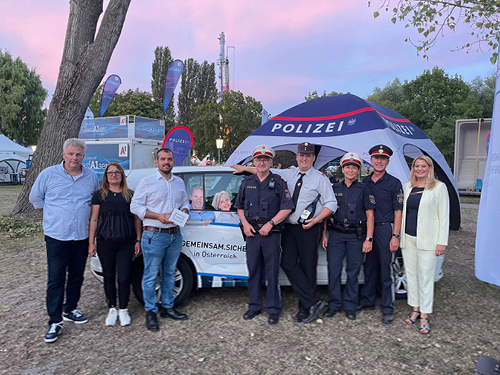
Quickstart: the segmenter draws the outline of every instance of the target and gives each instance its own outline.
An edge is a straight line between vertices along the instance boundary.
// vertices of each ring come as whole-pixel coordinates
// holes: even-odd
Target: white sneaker
[[[111,308],[110,307],[109,312],[105,321],[105,325],[108,326],[114,326],[116,322],[118,313],[116,308]]]
[[[120,309],[119,312],[119,318],[121,326],[125,326],[130,325],[131,321],[131,319],[128,312],[128,309]]]

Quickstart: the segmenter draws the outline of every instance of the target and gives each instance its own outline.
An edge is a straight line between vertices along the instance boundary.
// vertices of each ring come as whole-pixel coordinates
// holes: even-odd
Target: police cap
[[[315,154],[315,145],[307,142],[305,142],[300,144],[299,143],[297,153],[308,154]]]
[[[362,160],[357,153],[351,152],[344,154],[340,162],[342,168],[343,167],[347,165],[355,165],[361,168],[363,162]]]
[[[384,145],[380,144],[382,145],[377,145],[370,148],[369,152],[370,156],[384,156],[388,158],[393,155],[393,153],[392,149],[385,145]]]
[[[263,157],[274,158],[275,154],[274,150],[270,147],[266,145],[259,145],[253,150],[252,154],[253,158]]]

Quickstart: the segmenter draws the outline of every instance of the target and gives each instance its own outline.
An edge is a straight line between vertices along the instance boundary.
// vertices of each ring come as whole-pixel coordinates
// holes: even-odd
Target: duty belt
[[[341,222],[334,222],[332,226],[332,230],[333,230],[340,233],[349,234],[355,234],[356,232],[356,224],[345,224]]]

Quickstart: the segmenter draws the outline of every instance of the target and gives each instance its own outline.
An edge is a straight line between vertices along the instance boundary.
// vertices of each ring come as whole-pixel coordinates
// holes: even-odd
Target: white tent
[[[428,137],[415,125],[397,113],[381,105],[360,98],[354,95],[348,94],[321,98],[303,103],[289,109],[262,125],[237,148],[224,165],[243,164],[251,160],[251,154],[254,148],[261,144],[267,144],[275,150],[288,150],[296,153],[298,143],[309,142],[316,145],[316,158],[315,167],[318,168],[348,152],[356,152],[369,164],[370,158],[368,151],[373,145],[384,144],[390,147],[394,152],[388,167],[388,172],[400,179],[403,184],[408,181],[410,172],[405,156],[413,158],[424,153],[434,160],[436,173],[439,179],[447,185],[450,197],[450,229],[459,229],[461,219],[460,204],[456,184],[452,173],[442,154]]]
[[[33,151],[30,149],[19,145],[9,139],[4,135],[0,135],[0,182],[6,182],[11,181],[11,174],[18,174],[22,169],[26,167],[26,162],[31,155],[33,155]]]

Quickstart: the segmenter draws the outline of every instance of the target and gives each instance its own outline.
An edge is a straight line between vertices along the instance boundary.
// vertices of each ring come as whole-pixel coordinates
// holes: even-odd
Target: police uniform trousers
[[[267,236],[263,236],[257,233],[252,237],[247,236],[246,241],[246,251],[247,265],[249,273],[248,285],[249,295],[249,310],[260,311],[262,304],[262,295],[261,272],[264,265],[267,279],[266,304],[266,311],[270,314],[281,314],[281,300],[279,284],[279,268],[281,257],[281,249],[280,242],[281,236],[279,232],[270,232]]]
[[[318,254],[318,249],[321,233],[321,227],[318,223],[308,230],[304,230],[301,225],[286,224],[283,232],[281,241],[283,252],[281,265],[299,299],[299,309],[303,311],[308,309],[313,305],[317,303],[321,298],[316,292],[316,278]]]
[[[329,301],[328,307],[335,311],[339,311],[343,306],[345,311],[355,311],[358,305],[358,300],[359,284],[358,279],[360,268],[366,255],[362,252],[363,240],[358,240],[355,233],[349,234],[336,232],[332,230],[329,236],[327,249],[328,271],[329,281],[328,285]],[[341,278],[344,258],[346,258],[346,265],[347,281],[344,288],[344,292],[342,297],[341,290]]]
[[[375,224],[373,238],[373,246],[372,251],[366,254],[366,259],[364,265],[364,274],[365,272],[364,284],[361,290],[361,299],[360,304],[364,307],[374,307],[378,281],[380,276],[381,286],[381,297],[379,306],[383,314],[394,314],[394,309],[393,305],[394,299],[394,285],[392,273],[392,264],[394,253],[390,252],[390,244],[393,228],[391,223],[385,223],[381,225]]]

